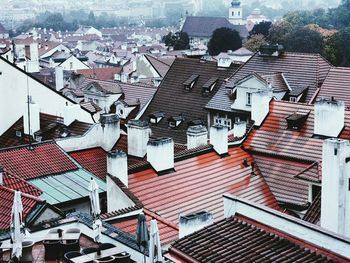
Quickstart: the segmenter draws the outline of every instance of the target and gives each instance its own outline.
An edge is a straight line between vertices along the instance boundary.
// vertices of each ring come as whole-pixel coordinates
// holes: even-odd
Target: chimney
[[[149,139],[150,129],[148,124],[146,121],[138,120],[130,120],[127,125],[128,143],[128,155],[134,156],[137,157],[142,158],[146,155],[147,151],[147,143]]]
[[[120,122],[119,118],[117,114],[102,114],[100,117],[101,130],[100,143],[101,147],[106,151],[110,151],[118,140],[120,136]]]
[[[322,169],[322,181],[321,204],[321,227],[325,228],[329,230],[344,236],[350,237],[350,178],[350,146],[349,141],[331,138],[333,139],[328,139],[323,142]]]
[[[174,169],[174,143],[173,139],[169,138],[159,138],[157,139],[151,139],[148,141],[147,148],[147,160],[151,165],[157,173],[163,173],[168,171]]]
[[[194,232],[199,230],[213,223],[213,215],[210,213],[203,211],[202,212],[194,213],[183,216],[184,215],[180,215],[179,220],[179,238],[181,238],[193,233]]]
[[[269,104],[272,97],[272,93],[264,91],[261,91],[259,92],[252,93],[251,114],[251,118],[254,122],[255,127],[256,126],[260,126],[263,122],[267,116],[269,112]]]
[[[247,124],[247,122],[245,121],[241,121],[234,123],[233,133],[235,137],[241,138],[242,137],[246,134]]]
[[[34,43],[36,42],[30,44],[30,60],[33,61],[39,61],[39,54],[38,47],[38,43]]]
[[[124,185],[128,187],[128,172],[127,155],[125,152],[121,151],[109,151],[107,155],[107,173],[117,178],[122,181]]]
[[[67,126],[69,126],[74,120],[79,119],[81,113],[81,109],[79,104],[71,104],[73,105],[68,105],[64,107],[62,116],[64,119],[64,124]]]
[[[3,185],[3,179],[4,173],[4,169],[0,164],[0,185]]]
[[[190,149],[198,147],[202,145],[206,145],[208,140],[208,132],[206,128],[202,125],[197,125],[193,126],[190,126],[187,131],[187,149]]]
[[[317,135],[332,137],[338,137],[344,126],[345,112],[345,107],[344,102],[337,101],[332,98],[331,100],[322,99],[316,102],[314,106],[314,134]]]
[[[33,136],[35,132],[39,131],[40,129],[40,113],[39,106],[32,101],[31,97],[30,95],[28,99],[29,101],[29,106],[27,102],[26,109],[26,110],[23,117],[24,130],[24,134],[31,135]],[[29,108],[29,113],[28,111]]]
[[[214,149],[217,153],[219,155],[222,157],[228,154],[228,127],[226,126],[218,125],[214,125],[210,127],[210,143],[213,145]]]
[[[55,69],[55,74],[56,90],[58,91],[62,90],[64,87],[64,79],[63,68],[59,66],[58,65]]]

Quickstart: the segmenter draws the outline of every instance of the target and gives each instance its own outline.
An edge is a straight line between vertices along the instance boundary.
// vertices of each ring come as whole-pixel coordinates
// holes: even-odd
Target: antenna
[[[29,84],[28,67],[28,61],[26,61],[25,72],[26,70],[27,76],[26,82],[27,86],[27,105],[28,121],[29,138],[29,148],[31,148],[32,139],[31,136],[31,129],[30,114],[30,110],[31,96],[29,94]]]

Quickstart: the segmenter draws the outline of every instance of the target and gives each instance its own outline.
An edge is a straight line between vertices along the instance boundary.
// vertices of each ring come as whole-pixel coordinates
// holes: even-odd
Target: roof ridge
[[[160,222],[161,222],[174,229],[178,231],[179,229],[178,225],[177,225],[169,220],[168,220],[147,208],[145,206],[144,211],[146,215],[148,215],[153,218]]]
[[[21,196],[23,196],[27,198],[32,199],[38,202],[47,202],[43,200],[38,197],[22,192],[21,191]],[[15,190],[3,185],[0,185],[0,189],[4,190],[11,193],[15,193],[17,191]]]

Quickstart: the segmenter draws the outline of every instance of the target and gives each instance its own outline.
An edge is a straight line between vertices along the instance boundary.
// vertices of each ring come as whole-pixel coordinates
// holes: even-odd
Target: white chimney
[[[79,104],[70,104],[72,105],[68,105],[63,108],[63,112],[62,116],[64,119],[64,123],[67,127],[68,126],[75,120],[79,119],[81,112],[82,109],[81,109]]]
[[[233,132],[234,136],[239,138],[243,137],[246,133],[247,126],[247,122],[245,121],[240,121],[235,123],[234,122],[234,127]]]
[[[210,143],[213,145],[214,149],[220,156],[224,156],[228,154],[228,127],[226,126],[218,125],[214,125],[210,127]]]
[[[146,121],[138,120],[130,120],[127,125],[128,151],[128,155],[134,156],[137,157],[142,158],[146,155],[147,151],[147,143],[149,139],[150,129],[148,124]]]
[[[56,90],[59,91],[63,89],[64,87],[64,79],[63,68],[59,66],[58,65],[55,69],[55,76]]]
[[[4,173],[4,169],[0,164],[0,185],[3,185],[3,179]]]
[[[337,139],[328,139],[323,142],[322,169],[322,181],[321,204],[321,227],[337,233],[344,236],[350,237],[350,146],[349,141]]]
[[[344,102],[337,101],[332,98],[331,100],[322,99],[319,101],[315,102],[314,109],[315,113],[314,114],[314,134],[319,135],[333,137],[338,137],[344,126],[345,111],[345,107]]]
[[[269,112],[269,104],[272,97],[271,93],[267,91],[260,91],[258,92],[252,93],[251,114],[251,118],[254,122],[255,127],[256,126],[260,126],[267,116]]]
[[[168,171],[172,169],[174,169],[174,143],[173,139],[169,138],[161,138],[157,139],[151,139],[148,141],[147,148],[147,160],[151,165],[157,173],[160,173]]]
[[[109,151],[107,155],[107,173],[115,177],[119,178],[119,180],[123,182],[124,185],[128,187],[128,172],[127,155],[125,152],[121,151]]]
[[[26,110],[23,117],[24,131],[25,134],[31,135],[33,136],[35,132],[39,131],[40,129],[40,113],[39,106],[32,101],[31,97],[29,97],[29,106],[27,102],[27,104],[25,107]],[[29,113],[28,111],[29,109]]]
[[[101,131],[102,133],[99,138],[101,140],[100,143],[101,147],[106,151],[110,151],[118,140],[120,136],[120,122],[119,118],[117,114],[101,114],[100,119]]]
[[[39,61],[39,54],[38,47],[38,43],[34,43],[36,42],[30,44],[30,60],[33,61]]]
[[[202,212],[194,213],[183,216],[184,215],[180,215],[179,220],[179,238],[185,237],[186,236],[207,226],[212,224],[213,222],[213,215],[210,213],[206,212]]]
[[[198,147],[202,145],[206,145],[208,141],[208,132],[206,128],[202,125],[198,125],[194,126],[190,126],[187,131],[187,149],[190,149]]]

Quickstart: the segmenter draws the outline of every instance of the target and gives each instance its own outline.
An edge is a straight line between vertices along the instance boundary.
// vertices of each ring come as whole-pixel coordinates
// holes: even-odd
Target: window
[[[246,94],[246,105],[251,106],[251,103],[252,93],[248,92]]]
[[[238,16],[240,16],[240,11],[238,11]]]
[[[227,116],[220,116],[218,113],[215,117],[214,115],[214,119],[213,119],[215,124],[217,124],[225,126],[229,128],[230,129],[232,129],[232,123],[231,119],[227,118]]]
[[[311,192],[312,196],[311,194],[312,198],[312,202],[313,201],[321,190],[321,186],[317,185],[312,185],[312,194]]]
[[[234,16],[234,11],[232,11],[232,16]]]
[[[73,69],[73,62],[70,62],[70,69]]]
[[[291,102],[297,102],[297,101],[296,97],[290,97],[289,100]]]

